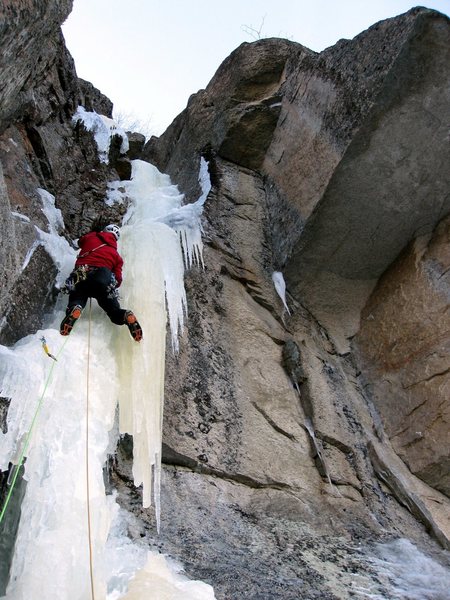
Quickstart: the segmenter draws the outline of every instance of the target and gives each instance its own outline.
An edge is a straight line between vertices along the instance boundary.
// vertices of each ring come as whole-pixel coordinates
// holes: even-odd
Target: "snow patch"
[[[11,215],[25,222],[30,222],[30,218],[27,216],[17,212],[11,211]]]

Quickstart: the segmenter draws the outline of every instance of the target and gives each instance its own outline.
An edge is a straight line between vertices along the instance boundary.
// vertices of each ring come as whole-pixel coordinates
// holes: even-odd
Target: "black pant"
[[[79,305],[83,308],[86,306],[87,300],[91,297],[96,299],[100,307],[105,311],[112,322],[118,325],[123,325],[126,310],[121,308],[117,298],[108,298],[108,287],[111,282],[112,272],[108,269],[104,267],[96,267],[90,269],[87,274],[87,278],[77,283],[74,290],[69,295],[68,306],[66,312],[68,313],[75,305]]]

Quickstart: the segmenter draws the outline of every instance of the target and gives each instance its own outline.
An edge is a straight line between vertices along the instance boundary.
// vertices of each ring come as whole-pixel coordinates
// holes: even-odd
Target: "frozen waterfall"
[[[204,162],[201,180],[203,193],[196,204],[182,207],[183,198],[168,177],[149,164],[141,161],[133,161],[132,181],[111,184],[108,202],[129,199],[129,209],[125,217],[119,248],[125,263],[121,305],[135,311],[143,327],[144,339],[139,345],[133,341],[126,327],[115,327],[93,301],[91,319],[88,305],[70,336],[64,340],[58,330],[65,303],[61,298],[53,319],[46,328],[21,340],[12,348],[0,347],[0,367],[1,395],[10,399],[7,434],[0,435],[0,468],[6,471],[10,462],[17,462],[39,400],[42,404],[26,455],[25,476],[27,483],[6,598],[10,600],[28,600],[36,598],[63,598],[67,600],[85,600],[91,597],[87,527],[86,460],[87,365],[89,351],[89,500],[91,519],[95,600],[126,598],[213,600],[213,588],[201,582],[189,581],[169,565],[163,556],[148,555],[146,549],[135,545],[127,538],[120,525],[126,517],[111,495],[104,494],[103,467],[120,433],[131,433],[134,443],[134,483],[143,486],[143,506],[154,502],[158,523],[160,509],[159,502],[166,324],[170,322],[172,347],[176,350],[186,314],[186,302],[183,280],[185,266],[202,261],[200,215],[207,193]],[[48,193],[39,192],[49,224],[49,234],[39,236],[39,242],[58,255],[59,278],[64,280],[73,266],[74,252],[56,230],[61,218]],[[40,339],[43,335],[58,361],[54,364],[43,351]],[[119,428],[115,422],[117,404],[119,408]]]

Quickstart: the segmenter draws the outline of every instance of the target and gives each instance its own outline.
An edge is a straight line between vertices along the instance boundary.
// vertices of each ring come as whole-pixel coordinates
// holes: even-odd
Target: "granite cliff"
[[[118,492],[118,501],[139,519],[130,535],[144,538],[183,563],[189,575],[213,583],[217,598],[351,598],[359,584],[390,597],[390,582],[381,580],[368,556],[377,543],[405,537],[439,561],[447,560],[441,548],[450,549],[449,416],[450,293],[449,214],[450,21],[441,14],[419,7],[317,54],[294,42],[273,38],[242,45],[225,60],[205,90],[198,91],[164,134],[132,153],[168,173],[190,202],[199,196],[198,169],[202,155],[208,162],[212,188],[204,208],[205,270],[191,270],[187,282],[189,320],[178,356],[167,353],[162,530],[156,537],[153,511],[141,507],[140,492],[131,485],[132,439],[123,439],[111,468],[111,484]],[[71,9],[71,1],[22,1],[3,3],[0,130],[1,343],[10,344],[39,326],[53,305],[54,264],[40,245],[30,256],[38,228],[45,228],[37,187],[51,192],[63,214],[68,238],[78,237],[96,218],[112,215],[103,203],[107,182],[126,175],[126,160],[100,164],[91,134],[70,121],[78,104],[110,116],[112,103],[77,75],[58,28]],[[283,271],[287,286],[288,315],[273,285],[272,273]],[[11,55],[21,68],[11,69]]]

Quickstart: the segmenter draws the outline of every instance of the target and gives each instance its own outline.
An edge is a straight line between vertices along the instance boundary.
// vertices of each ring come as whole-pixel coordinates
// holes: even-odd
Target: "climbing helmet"
[[[113,224],[108,224],[108,225],[104,227],[103,231],[112,233],[115,237],[117,241],[118,240],[120,236],[120,229],[117,225]]]

